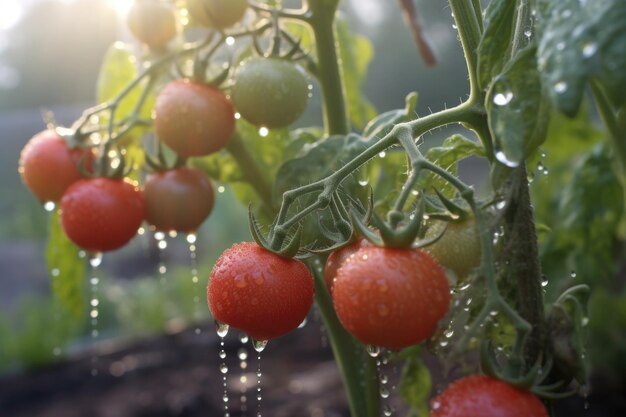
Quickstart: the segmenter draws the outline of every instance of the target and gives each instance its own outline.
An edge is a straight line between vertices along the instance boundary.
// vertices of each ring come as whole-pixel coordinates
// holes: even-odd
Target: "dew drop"
[[[554,86],[554,91],[558,94],[562,94],[566,92],[568,88],[568,87],[567,83],[563,81],[558,81]]]
[[[366,350],[370,357],[375,358],[379,356],[381,352],[380,346],[368,345],[366,347]]]
[[[509,91],[508,91],[504,93],[497,93],[493,98],[493,103],[499,106],[504,106],[508,104],[512,101],[513,97],[513,93]]]
[[[229,325],[224,323],[218,322],[216,322],[216,327],[217,335],[221,338],[225,338],[228,333],[229,329]]]
[[[259,341],[253,340],[253,347],[256,352],[261,353],[266,347],[268,342],[267,340],[263,340]]]
[[[496,208],[499,210],[501,210],[505,208],[506,206],[506,200],[501,200],[496,203]]]
[[[495,154],[496,159],[503,164],[511,168],[515,168],[519,166],[519,162],[513,161],[509,159],[508,158],[504,152],[500,150],[497,150]]]
[[[383,151],[379,153],[379,157],[381,158],[385,158],[386,156],[386,152]]]
[[[50,212],[54,211],[56,207],[56,204],[52,201],[46,201],[43,206],[45,211]]]
[[[598,48],[598,44],[594,42],[590,42],[583,45],[582,52],[584,58],[591,58],[597,52]]]
[[[575,271],[571,271],[570,274],[570,278],[575,279],[577,277],[577,273]]]
[[[235,38],[231,36],[228,36],[225,40],[226,45],[229,46],[233,46],[235,43]]]
[[[364,187],[368,185],[369,181],[370,180],[364,179],[363,180],[359,180],[358,183],[360,186]]]
[[[262,137],[267,137],[269,133],[269,129],[266,127],[263,127],[259,128],[258,134]]]

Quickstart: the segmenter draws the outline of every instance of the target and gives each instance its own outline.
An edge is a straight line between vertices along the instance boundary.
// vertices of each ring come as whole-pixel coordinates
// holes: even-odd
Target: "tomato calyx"
[[[145,160],[146,166],[144,169],[149,173],[153,173],[171,170],[183,167],[187,165],[187,159],[177,154],[174,161],[168,161],[163,148],[164,146],[161,142],[157,142],[157,152],[156,156],[151,155],[147,153],[145,155]]]

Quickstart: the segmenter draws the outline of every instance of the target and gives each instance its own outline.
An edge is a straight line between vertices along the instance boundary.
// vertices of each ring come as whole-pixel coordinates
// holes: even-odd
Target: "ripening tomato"
[[[155,110],[155,130],[159,139],[182,157],[201,156],[216,152],[225,146],[233,134],[235,129],[234,107],[220,90],[210,85],[184,80],[177,80],[168,84],[157,96]]]
[[[439,395],[430,401],[430,417],[548,417],[549,413],[540,399],[530,392],[513,386],[505,382],[482,375],[472,375],[456,381],[450,385]]]
[[[244,332],[257,341],[263,341],[283,335],[298,327],[306,316],[313,302],[314,288],[312,276],[304,264],[298,260],[284,258],[266,250],[255,243],[245,242],[235,245],[223,252],[211,272],[207,292],[208,303],[214,319],[219,322],[227,324]]]
[[[301,116],[307,106],[309,91],[309,84],[303,69],[292,62],[276,58],[255,57],[242,62],[235,74],[231,96],[236,109],[245,120],[257,126],[263,126],[269,128],[280,128],[289,126]]]
[[[146,208],[146,221],[160,231],[195,232],[213,209],[214,201],[214,193],[210,182],[207,176],[196,169],[185,167],[157,172],[148,176],[144,185],[144,197]]]
[[[243,18],[248,7],[247,0],[187,0],[187,7],[192,20],[204,26],[216,29],[224,29],[232,26],[238,22]]]
[[[110,251],[124,246],[136,233],[144,218],[144,203],[142,193],[136,185],[128,180],[104,178],[92,178],[77,181],[67,189],[61,200],[61,212],[60,216],[63,229],[68,238],[78,246],[87,251],[94,252]]]
[[[88,172],[92,168],[93,154],[91,150],[78,148],[70,149],[63,138],[51,130],[45,130],[32,137],[23,149],[21,153],[18,170],[25,185],[42,202],[57,202],[69,186],[83,177],[77,165],[82,164]]]
[[[434,243],[423,249],[429,253],[443,266],[453,271],[459,279],[463,279],[474,269],[480,266],[481,258],[481,249],[479,233],[477,226],[473,218],[459,222],[448,222],[447,227],[440,238]],[[436,222],[431,225],[427,232],[427,237],[434,237],[441,233],[445,226],[445,222]]]
[[[174,11],[172,7],[160,0],[136,0],[129,10],[127,17],[127,24],[133,36],[143,43],[154,48],[162,47],[172,40],[176,34],[176,19]]]
[[[399,349],[419,343],[431,336],[435,329],[438,321],[444,317],[448,310],[451,298],[449,284],[441,267],[430,255],[418,249],[403,249],[372,247],[362,247],[345,260],[338,270],[333,287],[332,297],[337,315],[343,326],[354,336],[363,343],[392,349]]]
[[[343,262],[362,247],[373,246],[366,238],[359,238],[359,239],[343,247],[332,252],[327,258],[324,269],[324,276],[326,285],[329,292],[332,293],[334,281],[336,277],[338,269],[343,263]]]

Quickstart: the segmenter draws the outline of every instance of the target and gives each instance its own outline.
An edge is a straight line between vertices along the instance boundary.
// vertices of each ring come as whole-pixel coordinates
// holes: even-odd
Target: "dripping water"
[[[246,344],[248,343],[249,339],[247,335],[241,332],[239,339],[241,346],[238,351],[239,366],[241,371],[240,378],[240,410],[244,416],[247,410],[247,384],[248,380],[246,372],[247,366],[248,352],[246,348]]]
[[[197,235],[193,233],[189,233],[186,238],[188,244],[190,260],[190,264],[193,287],[193,301],[194,305],[193,310],[193,323],[199,323],[201,316],[199,289],[199,280],[196,241],[197,243]],[[201,335],[201,329],[199,325],[197,325],[194,331],[196,335]]]
[[[261,411],[262,391],[261,379],[262,375],[261,368],[261,353],[265,348],[267,344],[267,340],[261,341],[253,341],[253,346],[257,354],[257,373],[256,371],[257,383],[256,395],[257,403],[257,412],[256,417],[262,417]]]
[[[229,400],[227,381],[228,368],[226,363],[225,338],[228,333],[229,327],[227,324],[216,322],[216,329],[218,337],[220,338],[219,355],[220,362],[219,369],[222,376],[223,393],[222,398],[223,403],[224,417],[230,417],[229,408],[228,404]]]
[[[102,253],[94,253],[89,256],[90,276],[90,295],[89,306],[90,328],[90,336],[93,343],[95,343],[99,337],[98,321],[99,319],[99,306],[100,302],[99,297],[99,288],[98,288],[100,279],[98,276],[98,271],[102,261]],[[95,377],[98,375],[98,357],[94,350],[91,359],[91,375]]]

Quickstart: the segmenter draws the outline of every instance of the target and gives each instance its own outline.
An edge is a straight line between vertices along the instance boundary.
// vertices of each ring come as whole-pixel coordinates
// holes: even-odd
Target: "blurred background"
[[[249,239],[244,210],[234,199],[227,188],[221,187],[216,209],[197,235],[199,283],[193,283],[188,245],[183,236],[168,239],[167,249],[161,250],[148,234],[136,237],[130,246],[106,255],[100,269],[98,335],[93,339],[89,321],[70,318],[53,300],[45,264],[45,244],[49,215],[22,185],[17,170],[20,151],[32,136],[45,128],[41,111],[52,110],[59,124],[70,125],[85,108],[94,105],[95,86],[104,51],[116,40],[131,41],[123,20],[132,0],[0,0],[0,416],[14,416],[195,415],[204,409],[204,415],[215,415],[210,396],[221,397],[220,390],[205,386],[221,384],[216,368],[216,339],[209,323],[204,293],[212,263],[222,251],[234,242]],[[402,107],[408,91],[420,91],[419,115],[457,104],[467,93],[467,76],[447,2],[419,0],[420,14],[440,61],[435,68],[425,67],[403,22],[397,1],[345,0],[342,5],[352,30],[371,39],[375,52],[364,91],[379,112]],[[307,370],[309,378],[303,373],[307,364],[330,359],[329,349],[314,350],[325,343],[315,316],[303,344],[287,335],[274,353],[278,357],[288,351],[306,354],[306,360],[290,360],[282,356],[280,367],[291,372],[292,378],[281,385],[278,373],[273,376],[278,392],[267,395],[282,403],[284,410],[273,415],[342,415],[341,388],[332,364]],[[316,95],[299,125],[320,124],[319,99]],[[284,395],[309,393],[311,401],[300,399],[300,404],[291,405]],[[96,357],[101,378],[85,382]],[[478,179],[483,173],[467,165],[465,175]],[[335,409],[318,401],[335,401]],[[204,384],[207,392],[197,393]]]

